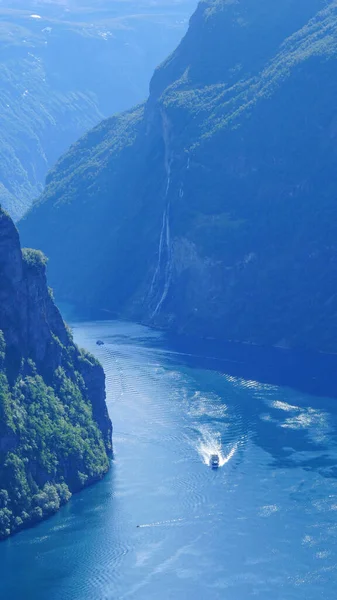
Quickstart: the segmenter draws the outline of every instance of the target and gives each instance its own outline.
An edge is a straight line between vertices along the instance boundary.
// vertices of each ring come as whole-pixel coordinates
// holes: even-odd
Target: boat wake
[[[187,520],[183,518],[176,518],[178,519],[173,519],[169,520],[156,522],[143,524],[137,525],[137,528],[144,528],[168,526],[174,526],[178,524],[182,523]]]
[[[197,450],[199,454],[203,460],[204,464],[209,465],[211,456],[217,454],[219,457],[219,467],[221,467],[228,463],[233,457],[238,449],[239,443],[237,442],[228,450],[228,448],[222,448],[221,436],[219,432],[214,432],[207,429],[200,429],[200,438],[197,445]]]
[[[149,523],[140,524],[135,527],[141,529],[145,528],[166,527],[172,527],[184,525],[189,525],[194,523],[198,521],[208,519],[209,517],[213,519],[215,515],[214,516],[214,512],[211,512],[200,515],[197,515],[181,518],[172,519]],[[216,516],[220,518],[223,517],[224,512],[217,512]]]

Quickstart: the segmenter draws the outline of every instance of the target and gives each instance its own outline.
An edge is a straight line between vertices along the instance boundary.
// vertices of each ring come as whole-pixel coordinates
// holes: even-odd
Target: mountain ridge
[[[336,250],[334,221],[336,188],[334,179],[336,120],[333,100],[336,89],[333,76],[337,46],[337,5],[319,0],[296,3],[290,0],[276,8],[265,0],[233,2],[207,0],[200,3],[180,47],[155,71],[142,119],[137,110],[118,117],[131,128],[121,132],[117,121],[107,120],[91,134],[106,139],[107,162],[82,161],[83,151],[97,158],[99,146],[84,138],[59,162],[51,174],[44,194],[20,226],[24,240],[33,241],[50,256],[50,274],[59,298],[75,302],[79,296],[90,306],[107,308],[115,313],[180,332],[262,344],[295,346],[335,352],[337,319],[335,279]],[[67,264],[50,233],[55,229],[64,241],[63,256],[77,248],[82,254],[72,265]],[[227,56],[226,43],[231,43],[232,53]],[[276,25],[280,23],[276,39],[272,36]],[[81,212],[81,226],[75,222]]]
[[[108,3],[104,0],[90,6],[82,0],[60,3],[55,0],[37,2],[30,0],[24,3],[20,0],[9,7],[0,6],[0,45],[1,51],[0,72],[3,85],[0,90],[0,104],[2,115],[2,126],[0,134],[0,202],[16,221],[22,215],[32,202],[41,194],[47,172],[63,152],[78,138],[108,115],[126,108],[147,96],[147,82],[155,63],[155,57],[160,61],[185,32],[187,18],[194,5],[193,0],[180,0],[170,7],[170,3],[162,0],[156,6],[145,0],[141,3],[133,1]]]

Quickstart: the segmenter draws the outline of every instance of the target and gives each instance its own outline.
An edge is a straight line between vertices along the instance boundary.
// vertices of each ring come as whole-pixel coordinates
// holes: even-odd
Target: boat
[[[96,344],[99,346],[105,345],[103,344],[105,343],[101,340],[97,340]]]
[[[212,468],[218,468],[219,466],[219,455],[217,454],[212,454],[210,458],[210,459],[209,463]]]

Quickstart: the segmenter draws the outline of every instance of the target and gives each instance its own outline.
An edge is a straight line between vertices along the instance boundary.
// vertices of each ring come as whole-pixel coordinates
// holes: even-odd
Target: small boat
[[[105,343],[101,340],[97,340],[96,344],[99,346],[105,345],[103,344]]]
[[[212,468],[218,468],[219,466],[219,455],[217,454],[212,454],[210,458],[210,459],[209,463]]]

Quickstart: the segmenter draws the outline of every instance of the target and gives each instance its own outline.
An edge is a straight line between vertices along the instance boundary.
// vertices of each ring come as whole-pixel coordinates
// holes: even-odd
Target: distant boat
[[[99,346],[105,345],[103,344],[105,343],[101,340],[97,340],[96,344]]]
[[[209,463],[212,468],[218,468],[219,466],[219,455],[217,454],[212,454],[210,458],[210,459]]]

